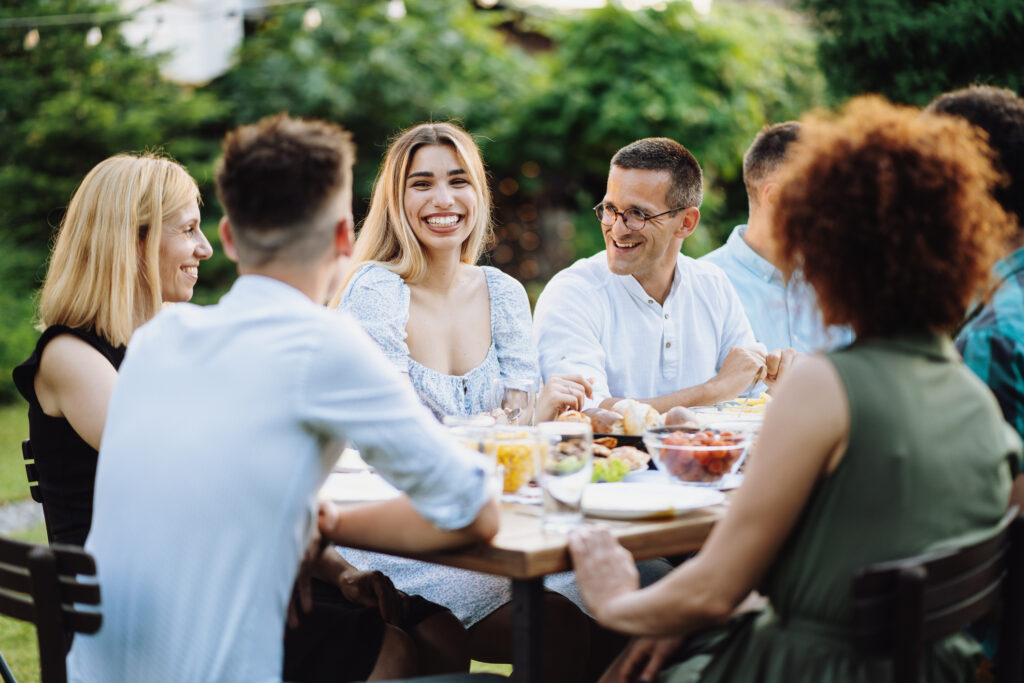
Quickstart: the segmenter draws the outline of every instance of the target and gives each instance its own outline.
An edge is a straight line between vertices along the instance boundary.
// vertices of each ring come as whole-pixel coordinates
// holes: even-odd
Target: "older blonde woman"
[[[117,371],[133,331],[156,314],[164,303],[190,300],[197,280],[200,262],[212,256],[212,248],[200,229],[199,192],[195,182],[179,163],[150,154],[113,156],[92,169],[75,192],[61,225],[41,293],[38,326],[42,332],[32,356],[12,372],[17,388],[29,403],[30,434],[49,531],[53,541],[83,545],[91,524],[93,488],[99,443]]]

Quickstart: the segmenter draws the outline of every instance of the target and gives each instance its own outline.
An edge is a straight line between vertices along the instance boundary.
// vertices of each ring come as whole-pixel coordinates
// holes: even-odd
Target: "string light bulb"
[[[319,10],[316,6],[312,6],[304,13],[302,21],[303,29],[310,31],[319,27],[322,23],[322,16]]]
[[[404,18],[407,12],[406,7],[403,0],[389,0],[386,11],[388,18],[394,21],[398,21]]]
[[[94,47],[100,44],[102,40],[102,32],[99,26],[92,26],[87,33],[85,39],[85,44],[89,47]]]
[[[23,41],[23,46],[25,50],[32,50],[39,45],[40,35],[38,29],[34,28],[29,31],[26,34]]]

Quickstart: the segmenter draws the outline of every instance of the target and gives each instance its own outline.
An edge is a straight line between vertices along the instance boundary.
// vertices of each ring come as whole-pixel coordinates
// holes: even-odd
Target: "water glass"
[[[545,422],[538,426],[542,441],[540,479],[543,501],[542,530],[546,533],[566,533],[583,521],[582,500],[584,488],[591,480],[593,464],[593,434],[589,425],[571,422]]]
[[[478,452],[484,457],[491,488],[494,492],[501,492],[504,487],[504,469],[497,459],[494,437],[494,420],[488,416],[457,417],[445,416],[442,421],[446,425],[451,436],[465,448]]]
[[[508,424],[529,426],[533,425],[538,381],[534,378],[496,378],[492,381],[491,390],[491,407],[499,411],[499,415],[503,414]]]

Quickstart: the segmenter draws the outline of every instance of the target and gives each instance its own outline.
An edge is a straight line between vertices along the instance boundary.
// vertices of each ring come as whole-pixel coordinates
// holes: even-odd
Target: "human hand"
[[[683,637],[642,637],[634,639],[618,659],[618,665],[617,674],[615,679],[616,683],[634,683],[634,681],[644,683],[654,680],[668,656],[672,654],[682,643]]]
[[[338,575],[337,584],[344,597],[354,603],[369,606],[378,606],[381,617],[385,622],[395,625],[400,623],[405,619],[407,608],[406,595],[396,589],[390,579],[379,571],[364,571],[353,568]]]
[[[593,378],[585,378],[579,374],[556,374],[551,376],[540,391],[537,401],[536,414],[537,422],[553,420],[566,409],[581,410],[585,399],[593,396]]]
[[[607,605],[621,595],[636,591],[639,587],[638,571],[631,555],[620,545],[607,528],[585,526],[574,531],[569,535],[568,545],[580,593],[597,620],[601,622]]]
[[[765,358],[765,364],[766,372],[763,380],[770,388],[785,374],[795,361],[799,355],[795,350],[791,348],[785,349],[777,349],[767,354]]]
[[[747,389],[766,368],[766,355],[756,348],[733,347],[729,351],[718,373],[713,380],[718,396],[717,401],[734,399]]]

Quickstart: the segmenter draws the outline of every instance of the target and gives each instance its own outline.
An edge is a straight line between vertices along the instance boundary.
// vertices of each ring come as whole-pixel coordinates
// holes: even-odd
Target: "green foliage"
[[[589,209],[603,195],[609,160],[617,149],[641,137],[671,137],[688,147],[701,163],[706,177],[702,224],[685,249],[698,255],[722,240],[734,223],[746,217],[746,196],[742,188],[741,157],[756,132],[767,123],[789,119],[820,103],[824,85],[814,63],[813,36],[788,12],[766,8],[718,4],[709,16],[696,14],[689,2],[671,2],[664,8],[632,12],[615,5],[557,20],[549,28],[556,47],[546,59],[552,85],[528,103],[517,134],[497,143],[509,146],[508,154],[538,163],[544,172],[534,180],[520,178],[524,194],[533,194],[541,205],[556,203],[576,211],[576,246],[584,255],[601,247],[599,229]]]
[[[827,0],[799,0],[798,4],[809,11],[824,34],[820,47],[820,60],[832,96],[839,100],[865,92],[879,93],[894,101],[922,105],[941,93],[977,82],[1007,87],[1019,92],[1024,91],[1024,5],[1020,0]]]
[[[27,406],[23,403],[15,403],[10,405],[0,406],[0,504],[25,498],[29,495],[24,462],[21,451],[21,443],[28,435]]]
[[[319,4],[324,23],[314,31],[301,30],[303,7],[276,14],[258,26],[240,50],[238,66],[214,85],[214,92],[233,105],[234,118],[241,124],[281,111],[338,121],[353,133],[360,146],[356,175],[356,196],[367,198],[388,139],[403,129],[422,121],[456,119],[472,132],[491,137],[505,136],[515,123],[518,104],[530,91],[532,63],[518,50],[507,45],[492,26],[505,15],[475,11],[471,3],[446,0],[418,0],[406,3],[407,15],[400,20],[389,19],[384,2],[367,3],[348,0]]]

